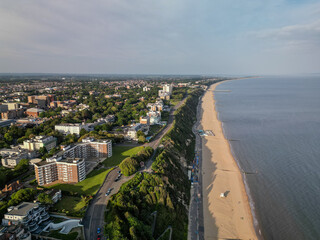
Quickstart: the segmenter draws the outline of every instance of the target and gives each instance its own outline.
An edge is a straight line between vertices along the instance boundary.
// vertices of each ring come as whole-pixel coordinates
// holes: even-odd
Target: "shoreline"
[[[223,82],[219,82],[210,86],[202,98],[201,105],[200,128],[204,130],[212,130],[215,136],[210,136],[202,137],[202,178],[203,186],[202,190],[203,200],[204,232],[204,239],[228,239],[232,238],[245,239],[258,239],[254,225],[253,213],[250,204],[246,186],[241,171],[240,167],[233,154],[231,148],[229,141],[225,138],[224,131],[222,124],[218,118],[218,113],[216,110],[214,95],[215,88]],[[225,193],[225,198],[220,198],[220,193]]]

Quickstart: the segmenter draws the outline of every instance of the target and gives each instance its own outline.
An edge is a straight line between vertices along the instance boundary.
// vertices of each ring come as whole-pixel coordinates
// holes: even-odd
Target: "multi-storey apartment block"
[[[2,161],[2,165],[6,167],[13,168],[17,165],[18,165],[21,159],[25,159],[29,158],[28,152],[25,150],[17,148],[13,148],[15,149],[1,149],[0,152],[0,156],[2,156],[1,163]]]
[[[92,138],[87,138],[82,140],[82,143],[71,146],[64,148],[63,156],[66,157],[78,158],[82,158],[86,159],[91,157],[94,158],[102,158],[111,157],[112,155],[112,144],[111,140],[96,140]]]
[[[25,140],[23,143],[23,148],[29,151],[33,151],[38,150],[42,147],[45,147],[49,152],[52,148],[56,147],[57,140],[55,137],[51,136],[36,136],[36,137],[29,140]]]
[[[6,226],[22,224],[26,226],[30,232],[34,232],[35,231],[39,228],[39,224],[40,224],[46,221],[50,218],[49,214],[46,212],[45,208],[36,203],[22,202],[22,203],[16,206],[9,207],[7,212],[2,220],[2,225]]]
[[[54,182],[75,183],[83,181],[86,177],[85,163],[84,159],[78,158],[65,158],[59,157],[55,161],[47,162],[49,161],[37,163],[35,165],[35,175],[38,182],[39,186],[50,184]]]
[[[71,134],[75,134],[79,136],[80,134],[81,129],[83,129],[83,128],[87,130],[87,128],[85,124],[81,124],[77,123],[77,124],[66,123],[66,124],[55,125],[55,130],[56,130],[66,135]]]

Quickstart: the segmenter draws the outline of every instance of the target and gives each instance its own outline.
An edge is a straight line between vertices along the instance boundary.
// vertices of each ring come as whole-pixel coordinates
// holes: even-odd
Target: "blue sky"
[[[22,0],[5,0],[0,2],[0,72],[39,72],[62,73],[106,73],[185,74],[295,74],[320,72],[320,0],[199,0],[164,0],[160,1],[144,0],[110,0],[106,1],[60,0],[51,1],[33,0],[27,2]]]

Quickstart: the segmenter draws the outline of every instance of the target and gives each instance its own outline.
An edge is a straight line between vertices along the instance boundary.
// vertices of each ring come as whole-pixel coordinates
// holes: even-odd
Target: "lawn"
[[[106,176],[113,168],[109,169],[104,169],[94,170],[89,174],[87,175],[86,179],[81,182],[74,184],[56,184],[52,186],[48,187],[50,188],[61,189],[62,191],[66,191],[76,193],[83,195],[94,195],[98,190],[102,184],[105,179]]]
[[[181,100],[177,99],[170,99],[170,103],[172,106],[176,106]]]
[[[111,158],[107,158],[103,163],[106,167],[110,167],[119,165],[122,161],[122,160],[135,154],[136,154],[144,148],[141,146],[137,147],[119,146],[114,146],[112,150],[112,156]]]
[[[72,196],[63,196],[63,198],[58,202],[54,205],[54,209],[59,212],[78,212],[82,210],[86,205],[86,201],[84,198]]]
[[[61,230],[56,230],[51,232],[50,231],[49,237],[52,237],[57,239],[66,240],[73,240],[77,239],[78,235],[78,232],[72,232],[68,234],[62,234],[58,232]]]

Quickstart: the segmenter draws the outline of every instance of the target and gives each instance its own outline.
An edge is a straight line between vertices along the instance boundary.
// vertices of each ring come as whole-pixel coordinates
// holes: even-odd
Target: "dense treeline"
[[[34,198],[37,192],[37,191],[31,188],[24,188],[26,189],[22,189],[16,192],[11,195],[11,199],[8,201],[0,201],[0,218],[2,219],[4,214],[7,212],[7,208],[11,206],[15,206],[25,201],[27,202],[29,201],[33,201]]]
[[[14,169],[7,168],[2,166],[0,168],[0,191],[5,185],[5,184],[11,181],[25,173],[29,170],[29,160],[25,159],[21,159],[19,163],[16,165]]]
[[[173,234],[172,239],[187,239],[187,230],[188,222],[187,207],[189,203],[190,183],[187,177],[185,164],[193,158],[194,154],[194,141],[195,137],[192,132],[192,127],[196,118],[196,108],[199,97],[202,93],[202,90],[196,90],[188,96],[185,104],[176,112],[176,119],[171,130],[165,137],[162,142],[164,147],[158,150],[158,154],[152,166],[153,173],[138,173],[134,178],[123,185],[118,193],[112,196],[107,207],[106,222],[108,223],[105,228],[107,234],[110,239],[157,239],[169,225],[173,227]],[[155,214],[157,217],[154,231],[152,234],[152,225]]]
[[[148,160],[152,155],[154,151],[153,148],[149,147],[146,147],[141,150],[141,151],[134,155],[130,157],[125,158],[120,164],[119,166],[121,170],[121,171],[125,176],[129,176],[137,172],[140,167],[141,162],[144,162]]]

